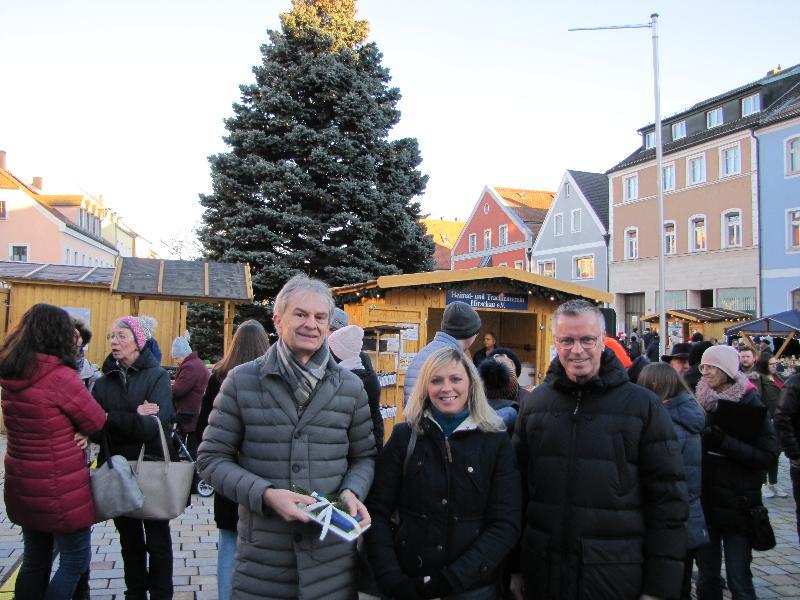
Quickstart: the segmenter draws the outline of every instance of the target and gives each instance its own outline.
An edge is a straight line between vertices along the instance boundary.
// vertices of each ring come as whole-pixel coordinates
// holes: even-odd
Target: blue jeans
[[[237,544],[237,532],[232,530],[223,529],[219,529],[217,574],[218,578],[218,596],[219,600],[229,600],[231,593],[231,586],[234,560]]]
[[[756,600],[750,566],[752,559],[750,540],[743,534],[723,533],[709,529],[710,542],[696,549],[696,560],[699,573],[697,584],[697,600],[722,600],[722,579],[720,575],[721,571],[722,550],[723,546],[726,570],[726,579],[733,600]]]
[[[23,559],[15,587],[15,599],[20,600],[70,600],[79,580],[91,563],[91,529],[87,527],[68,534],[54,534],[36,531],[22,527],[24,546]],[[51,580],[50,575],[52,567],[54,544],[59,552],[59,566]]]
[[[446,600],[495,600],[498,598],[497,591],[497,584],[492,584],[490,585],[450,595],[446,597]]]

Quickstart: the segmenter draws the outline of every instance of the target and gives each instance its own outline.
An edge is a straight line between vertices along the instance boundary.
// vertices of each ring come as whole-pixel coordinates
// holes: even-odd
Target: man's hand
[[[80,450],[85,450],[88,445],[88,437],[78,432],[74,433],[74,440]]]
[[[345,489],[340,494],[341,501],[344,502],[348,509],[350,516],[355,517],[356,515],[360,515],[362,519],[359,523],[360,527],[364,528],[371,523],[371,518],[365,506],[350,489]]]
[[[157,415],[159,411],[159,405],[156,403],[150,403],[145,399],[143,403],[137,406],[137,413],[142,416]]]
[[[296,493],[289,490],[274,488],[268,488],[263,495],[263,503],[274,511],[287,522],[294,521],[308,522],[311,520],[308,515],[298,508],[295,504],[300,503],[307,505],[312,505],[318,501],[312,497]]]
[[[524,584],[522,575],[519,573],[512,573],[510,580],[510,584],[509,588],[515,600],[524,600]]]

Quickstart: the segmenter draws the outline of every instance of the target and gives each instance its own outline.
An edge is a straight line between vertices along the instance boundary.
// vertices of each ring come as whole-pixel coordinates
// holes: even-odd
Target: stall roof
[[[253,293],[249,265],[245,263],[229,263],[152,259],[125,257],[118,259],[111,288],[112,293],[143,298],[174,298],[190,302],[211,302],[228,301],[249,302],[253,301]]]
[[[500,281],[528,290],[537,289],[542,295],[555,294],[561,299],[565,297],[577,297],[600,302],[610,302],[614,299],[610,293],[574,284],[508,267],[485,267],[480,268],[425,272],[399,275],[382,276],[375,280],[336,287],[330,290],[337,296],[355,295],[393,288],[446,286],[451,288],[453,284],[477,281]]]
[[[800,311],[796,310],[790,310],[752,320],[726,328],[725,333],[729,335],[743,333],[759,335],[764,334],[774,334],[784,336],[794,333],[796,334],[800,333]]]
[[[76,284],[102,286],[110,286],[114,272],[113,268],[52,264],[28,263],[9,261],[0,261],[0,279],[4,281],[15,281],[46,284],[50,283],[71,285]]]
[[[676,318],[696,322],[712,322],[735,321],[751,319],[752,315],[744,312],[720,308],[710,307],[708,308],[678,309],[672,309],[667,311],[667,318]],[[648,322],[658,321],[659,317],[659,313],[652,313],[643,317],[642,320]]]

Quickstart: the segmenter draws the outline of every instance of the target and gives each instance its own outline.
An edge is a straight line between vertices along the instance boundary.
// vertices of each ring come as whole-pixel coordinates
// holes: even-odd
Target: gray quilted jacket
[[[363,500],[366,496],[373,480],[375,449],[369,405],[360,379],[331,360],[300,419],[286,384],[278,372],[276,345],[263,356],[235,368],[228,374],[214,403],[198,454],[198,462],[203,478],[211,483],[217,492],[239,504],[238,542],[232,585],[232,597],[239,599],[355,599],[356,567],[355,544],[348,544],[333,534],[319,541],[320,527],[312,523],[286,522],[263,505],[262,495],[270,487],[289,489],[296,486],[327,495],[350,489]]]

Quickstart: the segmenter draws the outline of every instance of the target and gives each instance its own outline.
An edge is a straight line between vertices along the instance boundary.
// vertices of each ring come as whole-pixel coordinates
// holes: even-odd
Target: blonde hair
[[[418,433],[422,433],[422,423],[425,416],[425,412],[431,405],[427,390],[429,382],[436,371],[447,365],[454,363],[459,363],[463,365],[469,379],[468,397],[466,407],[471,418],[478,428],[483,431],[505,431],[505,426],[487,401],[482,382],[474,365],[459,348],[447,347],[434,352],[425,360],[410,396],[405,411],[406,422]]]

